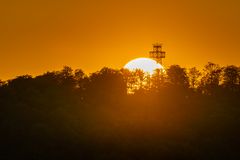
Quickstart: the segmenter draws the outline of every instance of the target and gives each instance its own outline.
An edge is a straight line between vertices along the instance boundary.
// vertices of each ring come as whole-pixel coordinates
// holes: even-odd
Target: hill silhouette
[[[118,70],[104,68],[87,76],[80,68],[74,71],[69,67],[65,66],[61,71],[48,72],[38,76],[23,75],[7,81],[0,81],[0,136],[1,140],[0,159],[55,159],[118,160],[148,160],[163,159],[167,160],[178,159],[240,159],[239,139],[240,131],[240,68],[232,65],[223,67],[213,63],[208,63],[202,72],[195,68],[185,69],[178,65],[173,65],[167,68],[165,72],[157,71],[152,76],[145,74],[140,70],[133,72],[124,69]]]

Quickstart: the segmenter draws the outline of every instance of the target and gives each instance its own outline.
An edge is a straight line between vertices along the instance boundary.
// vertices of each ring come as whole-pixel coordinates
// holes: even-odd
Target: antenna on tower
[[[149,52],[150,59],[151,58],[155,60],[162,65],[162,59],[166,57],[165,56],[166,52],[162,51],[162,44],[159,43],[153,44],[153,50]]]

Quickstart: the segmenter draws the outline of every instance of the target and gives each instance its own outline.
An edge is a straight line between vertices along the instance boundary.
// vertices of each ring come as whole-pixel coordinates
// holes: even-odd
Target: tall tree
[[[123,95],[127,93],[127,89],[126,84],[120,71],[112,69],[106,67],[102,69],[101,70],[90,75],[89,80],[89,82],[87,86],[87,90],[90,95],[94,94],[92,98],[96,97],[109,100],[109,97],[113,97],[117,98],[119,94],[120,95]]]
[[[233,65],[229,66],[228,66],[223,69],[223,86],[228,89],[232,91],[235,91],[239,89],[239,86],[238,88],[240,81],[240,72],[239,68]]]
[[[164,69],[156,69],[154,73],[150,78],[151,78],[151,88],[154,89],[158,90],[162,87],[164,86],[166,79],[166,73],[162,70]]]
[[[221,80],[221,77],[222,69],[219,65],[209,62],[208,63],[205,67],[204,66],[203,77],[202,76],[200,84],[199,88],[203,93],[208,94],[212,94],[218,91]]]
[[[83,71],[84,70],[78,69],[77,68],[74,72],[74,78],[77,84],[77,86],[76,84],[77,88],[84,89],[87,81],[88,81],[88,77],[87,76]]]
[[[168,79],[171,85],[187,88],[189,87],[189,81],[187,76],[186,69],[181,67],[178,65],[172,65],[167,69],[167,73]]]
[[[200,75],[201,77],[201,72],[195,67],[191,68],[190,67],[188,74],[190,87],[193,88],[197,88],[199,81]]]
[[[64,86],[64,88],[68,89],[72,89],[76,87],[76,82],[74,78],[73,69],[71,67],[65,66],[64,66],[62,70],[60,72],[56,72],[58,73],[57,75],[59,78],[59,80],[62,86]]]

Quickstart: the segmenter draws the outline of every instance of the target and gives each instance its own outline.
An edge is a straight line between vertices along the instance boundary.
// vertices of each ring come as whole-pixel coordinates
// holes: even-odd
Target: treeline
[[[178,65],[173,65],[164,70],[158,70],[152,75],[145,74],[140,69],[133,72],[125,69],[117,70],[104,68],[97,72],[87,75],[80,69],[74,71],[69,67],[65,67],[60,71],[48,72],[35,77],[28,75],[20,76],[7,81],[0,81],[0,136],[1,140],[0,159],[97,159],[117,159],[121,160],[130,159],[229,159],[240,159],[239,139],[240,129],[240,68],[234,65],[222,67],[213,63],[208,63],[201,72],[196,68],[185,69]]]
[[[137,70],[133,72],[127,70],[123,72],[123,76],[126,80],[128,86],[128,90],[133,93],[139,90],[143,90],[152,92],[157,91],[161,92],[162,89],[168,87],[175,89],[188,89],[200,93],[207,95],[215,95],[221,92],[226,92],[230,93],[231,92],[235,94],[239,94],[240,78],[240,67],[235,66],[233,65],[224,67],[220,67],[219,65],[209,62],[204,68],[202,72],[195,67],[188,69],[183,68],[178,65],[173,65],[165,70],[156,70],[154,74],[150,75],[144,74],[141,70]]]

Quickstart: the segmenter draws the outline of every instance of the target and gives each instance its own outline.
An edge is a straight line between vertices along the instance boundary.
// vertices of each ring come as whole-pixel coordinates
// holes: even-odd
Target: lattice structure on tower
[[[162,44],[156,43],[157,44],[153,44],[153,50],[149,52],[150,59],[151,58],[155,60],[162,65],[162,59],[165,58],[166,52],[162,51]]]

